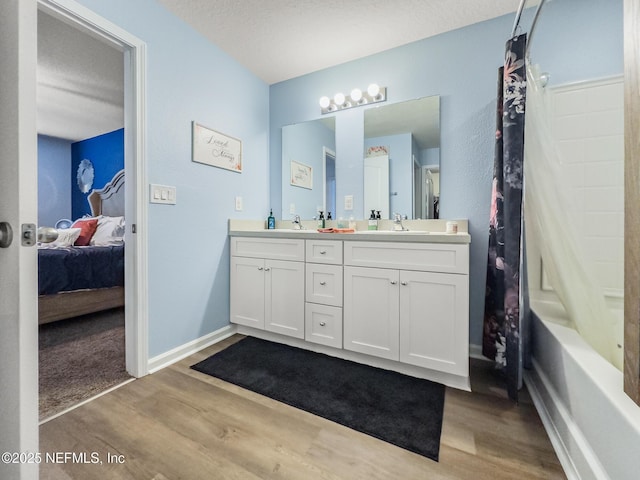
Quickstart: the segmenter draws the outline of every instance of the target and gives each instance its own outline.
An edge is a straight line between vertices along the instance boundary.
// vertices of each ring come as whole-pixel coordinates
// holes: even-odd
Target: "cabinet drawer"
[[[231,255],[236,256],[282,260],[304,261],[304,240],[300,239],[282,239],[284,238],[273,239],[250,237],[231,237]]]
[[[342,309],[338,307],[308,303],[307,302],[305,310],[305,340],[311,342],[338,348],[342,348]]]
[[[344,247],[344,265],[375,267],[463,274],[469,274],[469,254],[468,245],[454,244],[433,244],[389,242],[370,242],[346,241]]]
[[[306,261],[311,262],[341,265],[343,260],[342,241],[328,240],[306,240]]]
[[[306,301],[328,305],[337,306],[342,306],[343,292],[343,285],[342,266],[336,265],[313,264],[309,263],[306,266]]]

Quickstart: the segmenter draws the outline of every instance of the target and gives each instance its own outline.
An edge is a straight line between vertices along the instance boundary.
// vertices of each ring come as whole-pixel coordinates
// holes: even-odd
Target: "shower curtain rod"
[[[528,58],[529,53],[529,49],[531,44],[536,25],[542,8],[546,0],[541,0],[537,8],[529,31],[528,40],[525,52],[525,59]]]
[[[546,0],[540,0],[535,13],[530,29],[528,36],[528,40],[526,49],[525,54],[525,58],[527,57],[529,49],[533,35],[539,16],[541,10]],[[511,37],[512,38],[516,36],[516,32],[519,26],[522,14],[528,0],[521,0],[516,13],[516,16],[513,27]]]

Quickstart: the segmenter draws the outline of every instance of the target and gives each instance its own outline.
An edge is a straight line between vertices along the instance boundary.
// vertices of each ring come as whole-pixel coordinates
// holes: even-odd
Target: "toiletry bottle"
[[[349,219],[348,228],[354,230],[355,232],[356,226],[356,222],[353,216],[350,216]]]
[[[275,229],[275,217],[273,216],[272,209],[270,209],[270,213],[268,218],[267,221],[267,228],[270,229]]]
[[[325,220],[324,216],[323,211],[319,211],[318,226],[318,228],[325,228]]]
[[[377,230],[377,222],[375,212],[375,210],[371,210],[371,214],[368,223],[368,230]]]

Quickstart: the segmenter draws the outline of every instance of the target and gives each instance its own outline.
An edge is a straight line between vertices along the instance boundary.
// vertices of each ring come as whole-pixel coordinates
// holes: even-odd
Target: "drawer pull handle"
[[[259,272],[260,271],[264,270],[264,268],[262,267],[258,267]]]
[[[326,325],[326,322],[320,322],[319,325],[323,327]]]
[[[404,281],[400,283],[402,284],[401,285],[405,286],[408,285],[408,282]]]
[[[327,253],[326,250],[321,250],[319,253],[323,255]]]
[[[396,285],[397,283],[397,281],[392,281],[394,280],[390,281],[390,282],[392,285]]]
[[[326,285],[326,281],[321,281],[320,284],[321,285],[323,286]]]

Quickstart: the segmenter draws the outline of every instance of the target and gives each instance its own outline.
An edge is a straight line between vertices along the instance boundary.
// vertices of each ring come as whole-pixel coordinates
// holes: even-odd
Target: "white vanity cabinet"
[[[419,244],[380,242],[344,242],[344,291],[343,348],[349,350],[457,375],[468,376],[468,246],[449,244]]]
[[[342,348],[343,329],[342,318],[343,292],[342,241],[332,240],[316,240],[306,240],[306,294],[305,317],[305,341],[337,348]]]
[[[304,270],[304,240],[294,239],[272,239],[231,237],[230,283],[230,322],[297,338],[304,338],[305,293],[304,288],[305,279]]]
[[[230,237],[230,319],[240,333],[315,351],[438,382],[457,388],[469,389],[468,361],[469,357],[469,238],[465,231],[462,235],[368,232],[345,235],[329,235],[313,231],[281,232],[253,230],[233,232]]]

